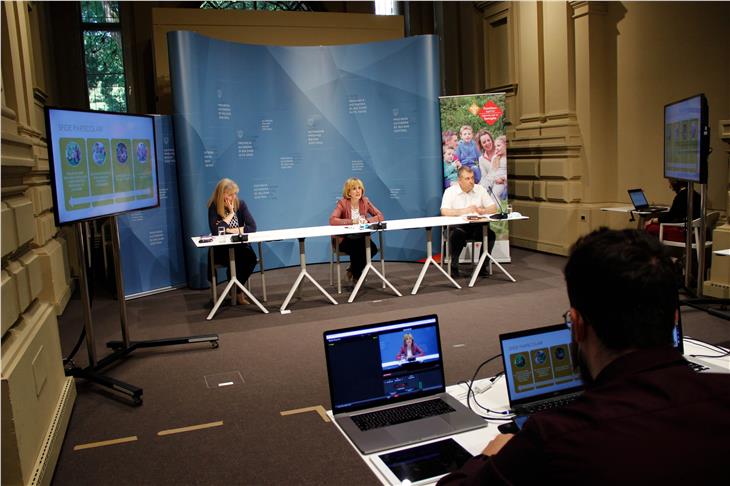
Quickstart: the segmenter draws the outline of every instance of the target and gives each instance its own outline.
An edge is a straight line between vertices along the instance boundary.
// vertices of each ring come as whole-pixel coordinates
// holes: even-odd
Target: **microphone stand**
[[[508,219],[509,215],[504,211],[500,202],[498,198],[494,195],[491,185],[486,187],[488,193],[489,193],[495,203],[499,211],[498,213],[489,216],[489,218],[495,220],[499,220]]]

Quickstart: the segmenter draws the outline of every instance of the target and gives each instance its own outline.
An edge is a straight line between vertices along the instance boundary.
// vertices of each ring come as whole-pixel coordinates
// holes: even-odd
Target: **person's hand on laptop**
[[[488,444],[481,454],[491,456],[497,454],[501,449],[515,434],[499,434],[491,441]]]

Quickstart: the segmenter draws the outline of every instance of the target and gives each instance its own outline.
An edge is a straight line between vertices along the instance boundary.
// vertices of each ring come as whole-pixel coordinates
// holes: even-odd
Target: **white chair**
[[[216,265],[213,258],[213,248],[209,248],[209,263],[211,271],[211,285],[212,301],[215,305],[218,299],[217,283],[217,269],[227,267],[227,265]],[[259,272],[261,276],[263,301],[267,303],[267,290],[265,278],[265,273],[261,243],[258,243],[258,248],[257,263],[259,267]],[[235,304],[236,292],[235,285],[231,292],[232,304]],[[246,285],[249,291],[251,290],[251,277],[246,281]]]
[[[451,275],[451,263],[449,247],[449,238],[450,226],[443,226],[441,229],[441,258],[440,260],[441,266],[446,265],[448,274]],[[476,262],[476,243],[483,243],[483,239],[481,240],[468,240],[464,249],[464,251],[469,251],[472,267]],[[488,262],[488,269],[489,275],[493,275],[492,262],[490,259]]]
[[[337,286],[337,293],[341,295],[341,257],[342,255],[339,250],[339,241],[336,237],[332,238],[332,242],[330,254],[330,286],[334,285],[334,278],[335,268],[337,276],[336,278]]]
[[[341,260],[342,254],[339,250],[339,241],[336,237],[332,238],[333,242],[330,254],[330,286],[334,285],[334,274],[336,268],[336,273],[337,293],[342,294],[341,283]],[[381,267],[381,273],[385,276],[384,248],[383,239],[383,231],[378,231],[379,241],[380,246],[378,250],[379,251]],[[386,288],[385,282],[382,283],[382,288]]]
[[[679,223],[660,223],[659,228],[659,241],[666,246],[670,247],[686,249],[686,241],[676,241],[665,239],[665,229],[671,227],[679,227],[683,228],[685,225],[684,221]],[[707,236],[705,242],[705,251],[709,250],[712,246],[712,242],[711,238],[713,229],[719,218],[721,212],[713,211],[706,214],[705,221]],[[699,252],[698,248],[700,225],[701,220],[698,218],[693,220],[691,225],[692,229],[692,248],[695,252],[695,255],[699,262]]]

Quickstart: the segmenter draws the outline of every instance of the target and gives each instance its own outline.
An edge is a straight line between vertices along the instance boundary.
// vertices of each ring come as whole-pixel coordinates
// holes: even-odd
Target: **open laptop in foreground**
[[[664,206],[655,206],[649,205],[648,201],[643,190],[641,189],[629,189],[628,193],[636,211],[639,212],[659,212],[666,211],[668,208]]]
[[[323,334],[333,415],[339,426],[363,454],[368,454],[486,426],[485,421],[445,392],[444,370],[437,315],[422,316],[343,329],[327,331]],[[404,344],[409,337],[415,345],[409,353]]]
[[[565,324],[561,324],[503,334],[499,336],[510,408],[517,415],[527,415],[540,411],[559,407],[571,402],[583,391],[583,382],[578,371],[574,369],[574,357],[570,354],[571,332]]]
[[[696,358],[688,355],[684,355],[683,334],[681,319],[681,312],[677,313],[678,318],[675,324],[673,335],[673,341],[675,348],[683,354],[689,365],[692,369],[698,372],[715,373],[730,373],[730,368],[725,368],[708,362],[700,358]],[[708,349],[708,353],[701,353],[711,355],[720,353],[714,353]]]

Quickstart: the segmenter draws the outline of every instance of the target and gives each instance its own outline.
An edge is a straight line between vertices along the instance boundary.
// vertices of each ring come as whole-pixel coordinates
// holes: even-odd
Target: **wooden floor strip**
[[[157,434],[159,436],[164,436],[181,433],[222,426],[225,423],[222,421],[217,421],[208,423],[178,428],[159,431]]]
[[[121,438],[89,443],[85,444],[76,445],[73,450],[75,451],[87,449],[107,446],[130,442],[137,441],[139,437],[135,436],[130,436]]]
[[[313,411],[318,413],[322,419],[322,420],[326,422],[330,422],[330,420],[326,413],[326,411],[323,406],[319,405],[318,406],[314,406],[297,409],[289,410],[280,412],[280,415],[284,416],[308,412],[312,412]]]

